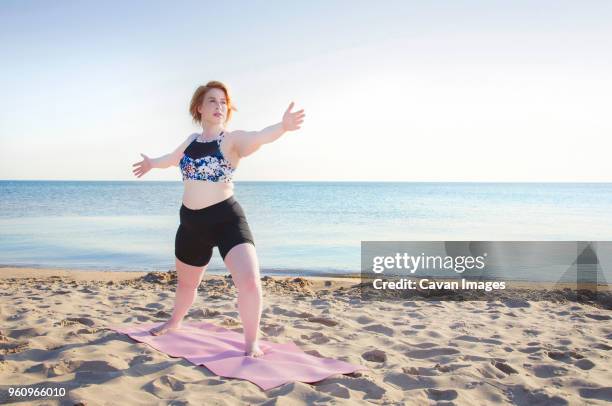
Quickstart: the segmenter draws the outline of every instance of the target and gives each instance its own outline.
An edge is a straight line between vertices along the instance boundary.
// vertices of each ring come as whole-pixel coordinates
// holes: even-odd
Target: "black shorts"
[[[255,245],[253,237],[244,212],[239,203],[232,196],[222,201],[201,209],[194,210],[182,205],[180,209],[180,224],[177,231],[175,241],[175,254],[176,258],[189,265],[202,267],[208,264],[212,256],[214,246],[217,246],[223,260],[231,248],[239,244],[247,242]]]

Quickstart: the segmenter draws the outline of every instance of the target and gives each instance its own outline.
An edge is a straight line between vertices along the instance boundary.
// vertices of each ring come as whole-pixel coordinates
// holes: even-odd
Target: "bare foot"
[[[163,324],[159,326],[153,328],[149,331],[151,334],[156,336],[165,334],[167,332],[177,330],[181,328],[181,323],[176,323],[169,321],[168,321]]]
[[[264,355],[264,353],[259,346],[257,342],[256,342],[251,345],[247,345],[246,348],[245,355],[247,356],[256,357],[260,357]]]

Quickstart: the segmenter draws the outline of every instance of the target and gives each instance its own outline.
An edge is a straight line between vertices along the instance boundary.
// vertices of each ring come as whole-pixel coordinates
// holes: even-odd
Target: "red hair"
[[[202,85],[197,88],[192,97],[190,104],[189,111],[193,119],[194,123],[201,124],[202,117],[197,108],[202,104],[203,99],[208,91],[214,88],[222,90],[225,94],[227,105],[227,115],[225,121],[226,124],[230,119],[232,115],[232,111],[237,111],[237,110],[232,103],[228,88],[225,84],[219,81],[209,81],[206,85]]]

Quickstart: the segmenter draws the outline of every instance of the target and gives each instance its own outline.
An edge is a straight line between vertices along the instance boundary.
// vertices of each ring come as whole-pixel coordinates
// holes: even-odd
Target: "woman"
[[[238,308],[245,336],[245,355],[256,357],[264,355],[257,342],[262,308],[262,293],[257,255],[252,235],[243,208],[234,198],[232,176],[241,159],[257,151],[261,145],[275,141],[286,132],[299,129],[305,115],[303,110],[292,112],[293,101],[284,113],[281,121],[260,131],[226,131],[225,126],[231,117],[233,108],[228,88],[220,81],[211,81],[195,90],[189,109],[195,123],[202,126],[202,134],[192,134],[172,152],[157,158],[150,158],[142,153],[143,160],[134,164],[134,174],[139,178],[153,168],[166,168],[172,166],[180,166],[184,184],[184,190],[180,212],[180,221],[175,240],[175,260],[178,277],[173,314],[168,321],[150,331],[154,336],[180,328],[182,320],[195,300],[197,289],[212,255],[213,247],[217,246],[238,291]]]

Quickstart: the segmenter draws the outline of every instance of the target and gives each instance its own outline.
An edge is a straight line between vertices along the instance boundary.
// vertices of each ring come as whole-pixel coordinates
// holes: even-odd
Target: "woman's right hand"
[[[143,160],[134,164],[133,163],[133,167],[137,167],[133,170],[134,175],[138,177],[139,178],[145,174],[152,169],[152,165],[151,161],[149,157],[141,153],[140,155],[143,157]]]

